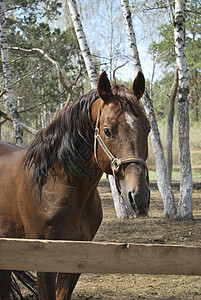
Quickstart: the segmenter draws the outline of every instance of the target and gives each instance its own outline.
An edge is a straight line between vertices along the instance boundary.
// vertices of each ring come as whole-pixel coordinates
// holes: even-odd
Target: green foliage
[[[174,73],[172,72],[164,72],[164,74],[162,78],[155,81],[153,85],[153,104],[156,115],[158,120],[165,119],[166,119],[167,115],[168,115],[169,97],[169,95],[170,89],[174,80]],[[148,91],[149,92],[150,92],[149,85],[149,80],[146,84]]]
[[[190,128],[190,140],[191,156],[191,160],[193,176],[193,180],[200,180],[201,178],[201,168],[200,170],[201,162],[201,140],[198,138],[200,134],[201,130],[201,126],[200,122],[195,121],[191,121]],[[174,126],[173,141],[173,163],[174,167],[172,175],[173,176],[173,180],[180,180],[179,163],[179,131],[178,126],[179,126],[177,118],[177,113],[175,116]],[[152,149],[152,147],[150,139],[149,140],[149,144],[148,167],[153,170],[149,170],[150,180],[156,180],[155,161]],[[164,148],[165,154],[166,152],[166,144],[167,124],[166,119],[162,119],[164,120],[159,120],[158,125],[160,133],[161,139]]]
[[[186,9],[186,20],[185,24],[186,28],[186,55],[189,74],[190,94],[190,115],[192,119],[198,120],[200,119],[201,109],[200,97],[201,93],[201,36],[200,32],[201,26],[201,15],[199,12],[201,1],[199,0],[191,0],[187,2]],[[160,43],[153,42],[150,46],[150,52],[159,53],[159,57],[158,61],[162,69],[165,67],[168,72],[164,72],[163,78],[157,81],[154,86],[154,94],[158,96],[158,91],[160,90],[159,98],[152,100],[156,103],[160,104],[156,106],[156,110],[160,117],[166,117],[167,109],[164,110],[164,98],[166,98],[169,93],[169,90],[173,82],[175,61],[174,42],[174,38],[173,27],[171,23],[166,23],[159,27],[158,28],[161,39]],[[165,90],[166,97],[164,97],[164,92]]]
[[[58,28],[51,28],[50,21],[58,17],[60,13],[60,3],[57,1],[22,0],[18,1],[7,1],[7,31],[9,47],[16,47],[26,49],[38,48],[45,51],[50,58],[59,63],[59,65],[65,78],[65,82],[69,88],[73,89],[73,98],[78,96],[82,89],[86,78],[85,67],[74,30],[70,24],[63,32]],[[10,49],[10,58],[16,101],[18,105],[21,118],[24,123],[29,126],[38,129],[46,125],[63,106],[66,102],[68,94],[59,81],[55,66],[38,51],[27,52],[19,50],[14,50]],[[6,104],[6,99],[0,98],[1,110],[7,111]],[[0,82],[4,82],[1,78]],[[4,88],[2,85],[2,92]]]
[[[162,26],[158,27],[159,32],[160,30],[161,42],[159,43],[154,42],[150,45],[149,49],[150,53],[152,51],[155,53],[159,52],[160,54],[158,62],[161,63],[162,63],[166,66],[174,68],[175,62],[174,42],[174,37],[173,26],[170,24],[163,24]]]
[[[123,85],[130,89],[132,87],[133,83],[133,81],[125,81],[120,79],[116,79],[116,83],[119,84]]]

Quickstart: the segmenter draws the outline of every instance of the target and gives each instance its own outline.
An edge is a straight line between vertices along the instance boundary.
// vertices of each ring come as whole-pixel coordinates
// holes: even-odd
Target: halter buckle
[[[94,138],[97,139],[99,135],[99,128],[97,127],[95,127]]]
[[[120,168],[122,161],[121,163],[121,159],[115,158],[111,161],[111,167],[113,174],[114,175],[118,173],[119,172],[119,168]]]

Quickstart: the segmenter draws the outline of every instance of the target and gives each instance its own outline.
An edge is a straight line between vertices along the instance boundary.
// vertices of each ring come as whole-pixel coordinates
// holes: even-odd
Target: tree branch
[[[4,11],[6,12],[14,10],[19,9],[25,6],[21,5],[19,6],[14,6],[10,8],[8,8]]]
[[[38,132],[34,129],[30,127],[29,127],[23,123],[21,123],[24,130],[34,135]],[[0,117],[2,117],[6,120],[11,121],[9,122],[13,122],[12,118],[8,115],[2,111],[0,109]]]
[[[13,82],[13,85],[15,85],[21,81],[25,79],[31,75],[35,74],[37,72],[43,68],[44,67],[41,67],[32,72],[24,76],[17,80],[18,81]],[[6,90],[5,89],[1,92],[0,97],[1,98],[6,92]],[[3,102],[2,100],[1,102]]]
[[[175,15],[174,14],[173,9],[173,5],[171,1],[172,0],[168,0],[168,5],[171,19],[172,25],[174,24]]]
[[[25,49],[26,48],[14,47],[9,47],[9,49],[14,50],[22,51],[31,53],[34,52],[39,52],[45,58],[50,62],[53,64],[56,69],[59,80],[62,85],[70,95],[70,101],[72,97],[72,89],[69,88],[65,82],[63,75],[58,62],[54,60],[43,50],[39,48]]]

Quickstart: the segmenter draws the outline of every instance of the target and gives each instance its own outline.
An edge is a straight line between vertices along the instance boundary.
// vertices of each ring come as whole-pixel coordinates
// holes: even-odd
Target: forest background
[[[47,125],[65,104],[69,96],[58,79],[57,71],[53,62],[57,62],[61,69],[66,83],[72,91],[72,100],[90,89],[90,84],[74,30],[66,1],[15,0],[6,2],[7,31],[11,66],[16,101],[22,122],[30,128],[37,130]],[[165,149],[166,137],[166,128],[170,87],[174,80],[175,55],[174,50],[174,35],[168,6],[166,1],[154,1],[130,1],[130,7],[132,14],[142,68],[146,78],[146,84],[152,99],[158,122],[162,140]],[[130,52],[124,27],[120,1],[95,1],[83,0],[77,2],[85,33],[96,64],[97,71],[106,70],[108,75],[112,80],[112,73],[115,68],[128,61],[127,65],[117,71],[116,77],[120,83],[130,86],[135,76],[131,61]],[[186,54],[189,72],[190,90],[190,136],[192,164],[198,166],[193,173],[194,179],[200,179],[201,157],[200,153],[201,143],[200,133],[201,105],[200,101],[201,89],[201,0],[192,0],[186,2]],[[0,81],[0,93],[1,139],[14,142],[12,124],[4,119],[3,115],[8,114],[2,69],[1,68]],[[178,135],[177,106],[175,112],[174,137],[173,148],[175,155],[173,165],[178,166]],[[26,146],[33,138],[33,134],[25,132]],[[154,166],[154,159],[150,150],[149,159],[149,165]],[[178,173],[173,174],[173,179],[177,179]],[[153,179],[154,174],[150,174]]]

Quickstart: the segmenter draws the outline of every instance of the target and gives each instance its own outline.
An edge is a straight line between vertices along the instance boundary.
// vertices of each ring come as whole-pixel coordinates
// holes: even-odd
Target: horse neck
[[[89,145],[87,141],[84,141],[85,138],[84,135],[82,140],[83,142],[84,143],[80,144],[80,149],[75,149],[79,151],[79,155],[80,157],[80,153],[84,158],[85,156],[85,165],[81,174],[74,174],[74,178],[78,179],[79,182],[83,181],[87,185],[97,185],[102,176],[103,172],[99,167],[97,164],[94,153],[94,137],[93,137],[91,146]],[[101,99],[97,98],[93,103],[91,107],[91,120],[94,124],[94,130],[97,117]],[[88,163],[86,163],[86,157],[88,157]],[[83,161],[79,162],[82,163],[82,162]]]

